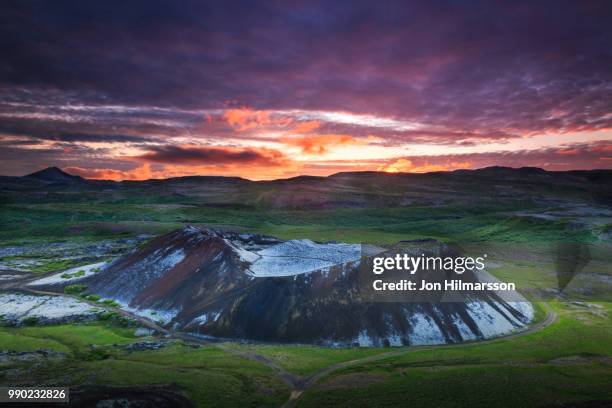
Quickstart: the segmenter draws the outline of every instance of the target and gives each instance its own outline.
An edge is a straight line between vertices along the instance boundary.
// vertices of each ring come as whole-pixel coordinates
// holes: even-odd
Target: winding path
[[[306,390],[310,388],[322,378],[334,372],[352,366],[382,360],[426,349],[445,347],[464,347],[476,344],[484,344],[491,343],[496,341],[519,337],[539,331],[552,324],[556,321],[557,317],[556,313],[549,308],[545,319],[520,331],[516,331],[508,335],[494,338],[487,340],[466,342],[443,345],[421,346],[411,346],[397,350],[353,360],[343,362],[324,367],[305,379],[300,385],[292,390],[289,398],[286,403],[281,407],[285,408],[294,407],[298,400]]]

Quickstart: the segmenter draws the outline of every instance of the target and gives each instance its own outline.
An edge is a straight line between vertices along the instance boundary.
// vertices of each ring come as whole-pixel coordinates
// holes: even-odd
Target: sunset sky
[[[281,178],[303,174],[328,175],[341,171],[368,170],[419,172],[491,166],[539,166],[550,170],[612,168],[612,1],[413,2],[345,1],[209,2],[167,1],[18,1],[3,1],[0,7],[0,175],[23,175],[51,165],[85,177],[120,180],[195,175],[236,175],[251,179]]]

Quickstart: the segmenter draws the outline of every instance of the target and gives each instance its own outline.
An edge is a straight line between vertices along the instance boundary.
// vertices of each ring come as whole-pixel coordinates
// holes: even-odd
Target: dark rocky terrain
[[[477,299],[468,297],[456,302],[415,302],[408,299],[398,302],[377,301],[371,295],[367,257],[362,257],[361,246],[335,243],[319,244],[307,240],[281,241],[274,238],[256,235],[219,232],[190,226],[156,238],[144,247],[118,259],[101,272],[84,279],[89,292],[116,300],[135,312],[162,322],[169,328],[216,337],[279,342],[312,343],[334,345],[398,345],[447,343],[498,336],[522,327],[531,320],[533,311],[528,302],[507,302],[494,293],[487,293]],[[446,245],[433,241],[404,243],[405,249],[433,255],[456,256]]]

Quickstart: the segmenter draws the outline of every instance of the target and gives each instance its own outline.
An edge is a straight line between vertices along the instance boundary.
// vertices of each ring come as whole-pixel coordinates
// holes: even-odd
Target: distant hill
[[[24,177],[28,178],[32,178],[47,182],[58,183],[64,183],[85,182],[86,180],[79,176],[72,175],[64,171],[57,167],[48,167],[48,168],[29,174]]]
[[[56,167],[50,167],[23,177],[0,177],[0,195],[11,201],[28,201],[34,196],[39,200],[65,200],[91,198],[114,201],[119,200],[176,203],[218,208],[267,208],[317,210],[347,208],[384,208],[414,206],[466,205],[470,207],[488,205],[499,207],[503,203],[513,206],[517,202],[529,202],[556,207],[563,202],[579,200],[604,205],[612,205],[612,170],[547,171],[537,168],[488,167],[482,169],[424,173],[342,172],[325,177],[303,176],[275,180],[253,181],[236,177],[208,176],[195,176],[135,181],[90,180],[70,174]]]

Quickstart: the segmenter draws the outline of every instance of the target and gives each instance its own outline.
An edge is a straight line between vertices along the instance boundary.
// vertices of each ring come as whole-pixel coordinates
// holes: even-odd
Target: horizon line
[[[208,178],[238,179],[253,182],[268,182],[290,180],[300,178],[312,178],[323,179],[345,174],[360,174],[369,173],[391,175],[418,175],[441,174],[448,174],[460,172],[470,172],[491,169],[529,170],[539,171],[549,173],[589,172],[601,171],[608,172],[612,172],[612,169],[601,168],[583,169],[553,170],[548,170],[542,167],[528,166],[515,167],[507,166],[494,165],[476,168],[469,168],[450,170],[444,170],[425,172],[394,172],[375,170],[367,170],[345,171],[337,172],[326,176],[303,174],[290,177],[271,179],[261,179],[255,180],[239,176],[208,175],[202,174],[187,175],[181,176],[162,178],[136,179],[125,179],[119,180],[88,178],[75,174],[69,172],[58,166],[49,166],[25,175],[17,176],[12,176],[0,175],[0,177],[8,177],[25,178],[50,169],[57,169],[71,176],[80,178],[89,181],[111,182],[115,183],[130,182],[159,181],[176,179],[193,178],[197,177]]]

